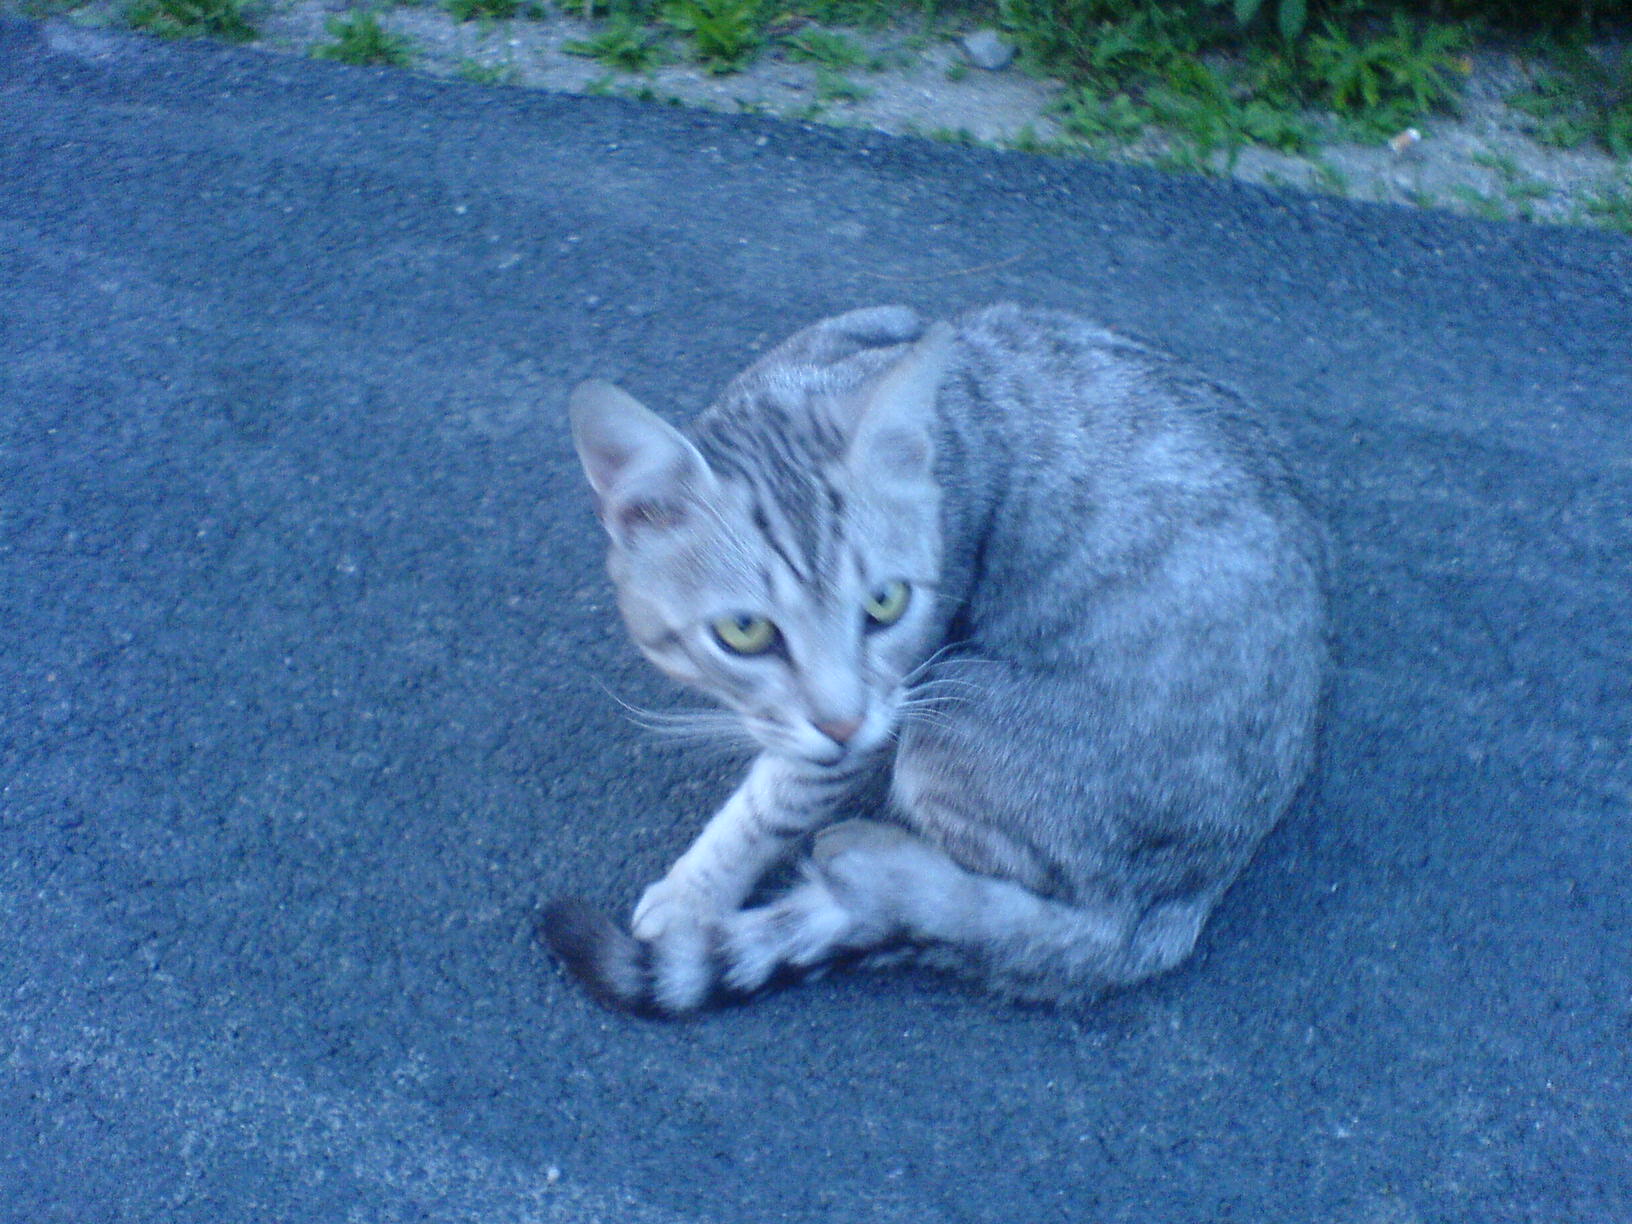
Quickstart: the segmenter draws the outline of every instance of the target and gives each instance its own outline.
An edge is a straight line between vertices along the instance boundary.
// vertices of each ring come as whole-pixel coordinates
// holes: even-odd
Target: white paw
[[[632,913],[631,930],[635,937],[646,942],[659,941],[667,932],[685,929],[698,929],[713,925],[718,921],[722,909],[715,899],[689,879],[672,872],[646,890]]]
[[[809,879],[769,906],[732,914],[723,921],[724,981],[732,989],[747,992],[761,987],[782,964],[806,969],[818,964],[843,947],[854,928],[849,914],[820,879]]]

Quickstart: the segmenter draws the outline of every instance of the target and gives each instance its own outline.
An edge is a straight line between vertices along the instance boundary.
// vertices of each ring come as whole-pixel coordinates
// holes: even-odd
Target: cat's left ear
[[[615,541],[625,542],[640,531],[671,528],[685,522],[694,509],[697,495],[712,478],[706,464],[693,445],[680,432],[616,386],[599,380],[581,383],[570,396],[569,408],[574,442],[588,480],[595,492],[602,522]]]
[[[933,427],[936,401],[952,355],[953,328],[944,321],[932,325],[918,342],[865,393],[849,448],[851,464],[885,480],[918,481],[930,478],[933,460]]]

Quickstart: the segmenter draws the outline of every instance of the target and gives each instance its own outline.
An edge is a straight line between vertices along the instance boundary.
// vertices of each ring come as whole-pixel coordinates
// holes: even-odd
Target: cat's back
[[[941,396],[949,555],[970,606],[993,639],[1011,631],[1037,650],[1050,641],[1065,649],[1101,624],[1093,608],[1112,616],[1125,600],[1155,608],[1188,602],[1192,619],[1250,621],[1309,643],[1320,634],[1324,553],[1321,532],[1286,464],[1282,447],[1254,407],[1216,381],[1161,352],[1073,314],[1001,304],[957,318],[958,360]]]
[[[942,408],[951,428],[984,435],[983,441],[1032,474],[1100,484],[1118,477],[1183,485],[1196,495],[1205,481],[1223,494],[1250,497],[1256,485],[1269,495],[1292,489],[1280,446],[1253,409],[1221,383],[1165,353],[1080,316],[1061,311],[1003,304],[975,310],[955,320],[961,368],[944,390]]]

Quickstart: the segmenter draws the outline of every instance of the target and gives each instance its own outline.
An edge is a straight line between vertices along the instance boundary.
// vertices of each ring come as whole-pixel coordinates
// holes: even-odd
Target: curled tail
[[[542,914],[539,933],[548,948],[570,973],[600,1002],[612,1009],[648,1017],[674,1017],[729,1002],[752,992],[731,990],[726,983],[719,930],[700,927],[668,933],[658,942],[635,938],[596,908],[581,899],[567,898],[551,903]]]
[[[801,882],[769,904],[722,915],[710,923],[668,930],[657,941],[638,940],[582,900],[557,901],[544,911],[540,934],[552,952],[598,1000],[616,1009],[649,1016],[677,1016],[748,996],[787,979],[812,976],[839,962],[873,959],[907,948],[929,965],[969,976],[1016,998],[1051,1000],[1088,997],[1169,969],[1190,953],[1211,905],[1212,896],[1160,904],[1138,913],[1112,904],[1074,905],[1044,898],[1010,881],[968,872],[941,851],[899,826],[858,820],[832,826],[817,836]]]

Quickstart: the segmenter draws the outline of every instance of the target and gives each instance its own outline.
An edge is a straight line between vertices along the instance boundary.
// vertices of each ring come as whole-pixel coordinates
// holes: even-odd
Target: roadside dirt
[[[522,19],[459,22],[440,7],[398,5],[379,14],[384,28],[407,40],[414,70],[506,86],[618,95],[663,104],[675,104],[1023,148],[1053,145],[1068,138],[1055,116],[1064,85],[1010,66],[995,71],[973,66],[954,29],[928,34],[919,27],[846,32],[866,50],[871,67],[838,74],[792,59],[774,42],[741,71],[717,76],[681,56],[645,72],[619,72],[564,48],[593,36],[603,27],[552,12]],[[1262,148],[1243,148],[1233,160],[1217,153],[1209,166],[1212,173],[1359,199],[1445,209],[1489,218],[1632,228],[1632,164],[1589,148],[1567,150],[1546,145],[1533,136],[1535,122],[1506,101],[1526,86],[1535,67],[1512,53],[1486,48],[1474,53],[1458,115],[1429,115],[1394,140],[1357,143],[1330,126],[1327,139],[1310,155],[1289,155]],[[274,53],[305,54],[332,39],[326,24],[349,7],[344,0],[273,0],[257,19],[263,37],[252,46]],[[1175,143],[1162,132],[1149,132],[1128,148],[1063,153],[1158,163],[1169,158]]]

